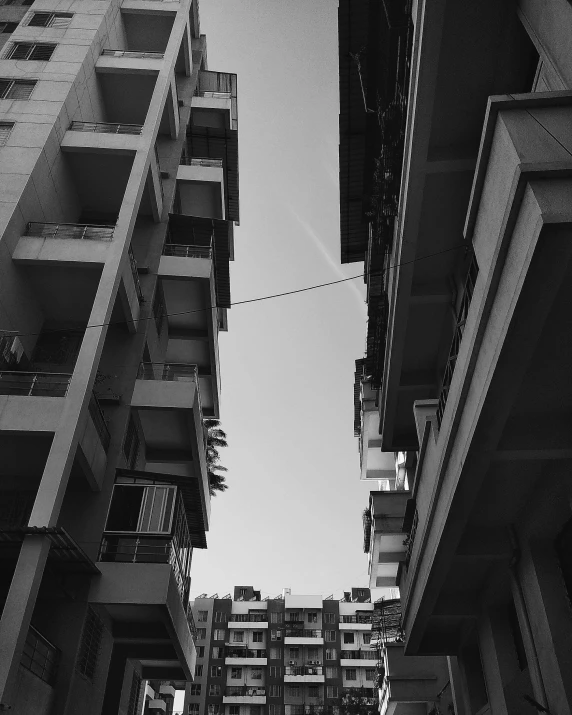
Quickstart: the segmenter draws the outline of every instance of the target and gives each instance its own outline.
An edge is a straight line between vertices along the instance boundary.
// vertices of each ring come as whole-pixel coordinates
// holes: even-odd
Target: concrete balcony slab
[[[96,72],[101,73],[158,75],[162,66],[163,58],[152,58],[140,57],[101,55],[96,62]]]
[[[325,675],[314,675],[306,674],[304,675],[284,675],[284,682],[287,683],[301,684],[306,683],[325,683]]]
[[[284,638],[284,643],[287,645],[305,645],[316,646],[323,645],[324,641],[323,637],[319,637],[315,638],[311,637],[298,637],[288,636]]]
[[[266,696],[238,696],[225,695],[223,698],[223,703],[234,704],[243,704],[262,705],[266,705]]]
[[[109,250],[109,241],[99,241],[33,237],[29,236],[23,236],[19,239],[13,254],[13,262],[18,263],[24,263],[40,265],[55,263],[62,265],[80,265],[86,267],[105,263]]]
[[[233,629],[237,629],[241,630],[252,629],[257,630],[268,629],[268,622],[241,622],[229,621],[227,624],[228,628]]]
[[[180,3],[173,0],[124,0],[121,6],[121,12],[127,14],[162,15],[176,15],[180,7]]]
[[[226,657],[225,660],[225,665],[242,666],[267,666],[267,658],[248,658]]]
[[[67,131],[61,143],[61,150],[67,152],[101,153],[116,154],[135,154],[141,144],[141,136],[136,134],[113,133],[109,132],[75,131]]]
[[[65,402],[65,397],[41,397],[18,395],[0,395],[0,431],[11,432],[39,432],[54,433],[60,421]]]

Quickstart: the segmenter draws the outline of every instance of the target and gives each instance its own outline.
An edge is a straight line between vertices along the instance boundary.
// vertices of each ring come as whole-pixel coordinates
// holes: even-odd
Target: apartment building
[[[456,713],[570,713],[572,709],[572,609],[572,522],[570,478],[570,294],[572,287],[569,201],[570,189],[572,70],[569,49],[572,5],[565,0],[375,2],[371,0],[341,0],[340,5],[340,95],[341,261],[366,261],[369,313],[366,355],[356,363],[356,424],[366,472],[402,453],[411,466],[406,484],[388,483],[388,491],[372,493],[364,526],[372,563],[372,578],[391,579],[400,588],[405,660],[447,655]]]
[[[279,597],[261,599],[260,592],[249,586],[240,586],[223,598],[203,595],[194,600],[192,608],[197,628],[197,656],[194,681],[186,687],[185,715],[316,715],[338,712],[342,696],[347,690],[358,692],[365,698],[377,703],[377,651],[372,640],[372,618],[375,608],[368,588],[354,588],[340,601],[315,595],[294,595],[287,588]]]
[[[13,1],[0,6],[0,237],[0,709],[19,714],[52,715],[82,711],[106,715],[171,712],[174,691],[193,679],[196,655],[189,592],[193,548],[204,548],[211,520],[203,418],[219,416],[220,379],[217,336],[227,328],[234,224],[238,221],[237,100],[236,75],[208,70],[205,38],[200,31],[197,0],[37,0],[33,3]]]

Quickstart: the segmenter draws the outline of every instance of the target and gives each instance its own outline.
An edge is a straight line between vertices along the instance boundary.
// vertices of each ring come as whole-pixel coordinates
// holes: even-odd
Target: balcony
[[[395,587],[397,584],[399,565],[405,561],[407,548],[405,543],[408,536],[407,531],[404,527],[404,521],[407,505],[411,497],[411,491],[397,491],[370,492],[369,507],[364,514],[364,551],[369,554],[368,567],[370,578],[370,587]]]
[[[325,682],[325,678],[323,668],[318,666],[289,666],[285,668],[284,683],[321,683]]]
[[[365,650],[362,649],[358,650],[342,650],[340,654],[340,667],[373,667],[378,659],[378,656],[376,650]]]
[[[179,244],[166,243],[163,247],[162,254],[164,256],[170,256],[186,258],[195,258],[212,260],[212,246],[198,246]],[[165,269],[163,272],[166,273]]]
[[[266,688],[262,687],[240,686],[229,686],[225,688],[223,698],[223,703],[236,704],[241,704],[262,705],[266,704]]]
[[[300,645],[306,644],[311,645],[321,645],[324,643],[322,630],[316,629],[298,629],[286,628],[284,631],[284,640],[285,644],[295,645],[299,644]]]
[[[15,263],[29,266],[40,265],[56,267],[61,266],[73,266],[77,269],[88,269],[100,266],[105,262],[110,243],[113,239],[115,225],[105,225],[65,223],[29,222],[26,227],[25,233],[19,240],[13,253],[13,259]]]
[[[101,56],[108,57],[118,57],[136,59],[145,59],[162,60],[164,57],[164,53],[160,52],[153,52],[133,51],[123,50],[103,49],[101,55]]]
[[[235,74],[201,70],[199,73],[198,80],[192,102],[193,115],[198,109],[198,113],[205,112],[212,114],[217,112],[227,117],[225,126],[232,130],[236,131],[238,127],[237,84],[237,78]]]
[[[371,614],[365,614],[361,615],[341,615],[339,626],[340,630],[348,630],[357,631],[355,630],[367,631],[371,630],[372,618]]]
[[[114,123],[96,122],[72,121],[69,131],[96,133],[117,134],[140,135],[142,132],[143,126],[138,124],[126,124]]]
[[[113,239],[115,226],[111,225],[80,224],[66,223],[53,223],[29,222],[24,235],[28,237],[47,238],[51,239],[109,241]]]
[[[228,628],[233,629],[268,629],[268,616],[265,614],[231,614],[229,617]]]
[[[229,665],[246,666],[250,665],[257,666],[262,666],[267,664],[267,651],[264,649],[256,649],[240,648],[235,644],[225,647],[225,664]]]
[[[190,157],[182,156],[180,163],[184,165],[191,166],[197,166],[215,168],[223,168],[223,162],[222,158],[210,158]]]
[[[65,397],[68,389],[72,374],[61,373],[31,372],[0,371],[0,395],[14,395],[22,397]]]

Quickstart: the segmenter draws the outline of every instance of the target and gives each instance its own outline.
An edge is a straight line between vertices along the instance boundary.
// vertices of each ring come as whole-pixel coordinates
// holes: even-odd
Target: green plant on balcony
[[[371,691],[362,687],[348,689],[342,696],[340,707],[340,715],[378,715],[379,705],[377,698],[372,695]]]
[[[220,460],[219,449],[228,446],[226,433],[221,429],[219,420],[213,419],[204,419],[204,425],[206,432],[206,458],[209,483],[209,492],[211,496],[216,496],[217,492],[225,491],[228,487],[225,475],[221,472],[226,472],[227,468],[220,464]]]

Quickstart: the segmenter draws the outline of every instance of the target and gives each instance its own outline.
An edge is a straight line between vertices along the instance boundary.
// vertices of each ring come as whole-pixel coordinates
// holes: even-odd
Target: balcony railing
[[[71,378],[71,374],[63,373],[27,372],[9,371],[0,371],[0,394],[5,395],[35,396],[42,397],[64,397],[67,392]]]
[[[154,363],[142,362],[139,367],[137,378],[144,380],[180,381],[187,382],[191,381],[198,384],[198,370],[197,366],[193,364],[177,363]]]
[[[322,638],[322,631],[318,629],[285,629],[285,637],[292,637],[315,638]]]
[[[371,624],[372,622],[372,615],[341,615],[340,618],[340,623],[344,623]]]
[[[231,99],[232,96],[231,92],[220,91],[200,90],[196,90],[193,96],[199,96],[204,98],[223,99]]]
[[[137,59],[141,58],[144,59],[163,59],[165,53],[155,52],[149,52],[131,51],[121,50],[105,49],[101,52],[102,56],[123,57]]]
[[[387,600],[381,599],[376,601],[374,615],[373,637],[377,642],[377,647],[379,647],[379,642],[384,643],[395,643],[403,642],[404,638],[404,634],[402,626],[402,611],[400,599],[391,599]]]
[[[52,223],[28,222],[25,235],[32,237],[89,240],[111,241],[114,234],[115,226],[111,225],[77,224],[69,223]]]
[[[143,295],[140,282],[137,263],[131,247],[130,245],[128,253],[131,269],[139,303],[143,302]]]
[[[195,641],[198,639],[198,634],[193,615],[192,613],[191,602],[189,602],[186,611],[187,619],[192,636]]]
[[[222,158],[209,158],[191,157],[183,156],[180,163],[185,165],[194,166],[221,168],[223,167],[223,162]]]
[[[296,676],[302,676],[311,675],[318,676],[323,675],[323,668],[316,666],[290,666],[285,668],[285,675]]]
[[[256,650],[237,648],[236,646],[232,646],[227,648],[225,652],[225,658],[239,658],[243,659],[248,658],[267,658],[267,650],[262,649]]]
[[[228,620],[232,622],[267,622],[268,618],[267,614],[231,614]]]
[[[37,631],[34,627],[30,626],[25,643],[21,661],[21,665],[47,683],[51,685],[54,683],[57,671],[60,655],[59,650]]]
[[[464,285],[458,312],[455,329],[443,378],[436,415],[439,428],[440,428],[457,359],[459,353],[466,322],[478,274],[478,265],[473,253]]]
[[[111,123],[95,122],[73,121],[70,126],[70,131],[88,132],[95,133],[106,133],[121,134],[140,135],[142,131],[143,126],[138,124],[127,124]]]
[[[163,247],[162,255],[190,258],[195,258],[212,259],[212,246],[201,246],[189,245],[166,243]]]
[[[110,445],[111,437],[103,414],[98,402],[96,395],[92,394],[89,404],[89,413],[100,438],[103,447],[106,452],[108,451]]]
[[[340,653],[340,658],[346,660],[344,659],[361,660],[376,660],[378,656],[374,650],[342,650]]]
[[[261,687],[239,686],[229,686],[225,688],[224,695],[226,696],[243,697],[266,696],[266,689]]]

